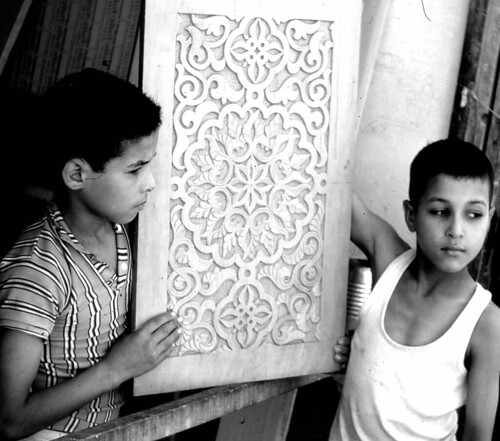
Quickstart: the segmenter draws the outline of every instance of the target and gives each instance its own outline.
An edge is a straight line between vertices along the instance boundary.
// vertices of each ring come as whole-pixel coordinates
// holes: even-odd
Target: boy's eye
[[[474,219],[479,218],[483,216],[483,213],[481,212],[475,211],[473,212],[468,212],[467,215],[469,218]]]
[[[432,215],[439,216],[444,216],[448,214],[448,210],[444,209],[431,209],[430,212]]]
[[[139,168],[135,169],[134,169],[129,172],[131,174],[138,174],[141,169]]]

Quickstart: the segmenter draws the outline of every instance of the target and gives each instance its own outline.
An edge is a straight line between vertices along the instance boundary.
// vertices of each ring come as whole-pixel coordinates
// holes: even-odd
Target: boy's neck
[[[100,262],[105,262],[116,274],[117,270],[117,260],[116,237],[113,225],[110,221],[101,217],[97,216],[85,209],[79,210],[73,205],[69,204],[65,208],[61,208],[61,212],[71,232],[86,251],[97,257]]]
[[[70,202],[59,207],[66,223],[72,233],[83,245],[97,241],[101,241],[111,233],[109,232],[114,232],[112,223],[108,220],[98,216]]]

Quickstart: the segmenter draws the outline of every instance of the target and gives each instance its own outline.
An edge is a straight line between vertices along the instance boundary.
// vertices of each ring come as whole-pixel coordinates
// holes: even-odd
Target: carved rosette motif
[[[282,22],[261,18],[232,19],[224,16],[205,16],[181,14],[179,20],[176,72],[171,185],[171,236],[168,274],[170,307],[183,319],[183,334],[178,345],[178,354],[200,353],[251,348],[263,345],[280,345],[318,341],[319,336],[325,203],[328,158],[327,152],[331,97],[333,42],[330,22],[293,20]]]

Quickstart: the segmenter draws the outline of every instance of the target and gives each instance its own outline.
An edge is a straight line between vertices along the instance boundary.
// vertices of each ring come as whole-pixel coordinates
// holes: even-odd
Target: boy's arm
[[[75,377],[53,387],[39,391],[29,392],[36,375],[44,343],[40,338],[20,331],[0,328],[0,439],[5,440],[24,437],[42,429],[69,415],[96,397],[117,387],[125,381],[149,371],[167,357],[170,348],[179,337],[177,323],[169,312],[153,318],[137,331],[118,340],[103,360]]]
[[[499,395],[500,355],[500,309],[491,302],[481,317],[471,338],[469,355],[468,359],[469,365],[467,382],[468,388],[465,415],[464,429],[462,441],[491,441],[494,427]]]
[[[370,262],[372,269],[374,282],[376,282],[392,260],[410,247],[406,242],[404,242],[390,224],[369,210],[356,193],[353,193],[351,227],[351,240],[366,256]]]

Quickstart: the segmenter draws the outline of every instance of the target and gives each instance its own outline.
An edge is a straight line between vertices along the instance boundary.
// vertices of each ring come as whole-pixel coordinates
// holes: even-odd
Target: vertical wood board
[[[110,0],[106,1],[92,0],[40,0],[32,2],[23,27],[20,32],[16,43],[5,66],[3,79],[10,87],[36,94],[42,93],[55,82],[67,74],[78,71],[86,67],[92,67],[109,72],[121,78],[128,78],[141,9],[141,0]]]
[[[157,368],[134,381],[136,394],[146,394],[330,371],[334,369],[332,350],[334,342],[344,331],[350,217],[351,157],[355,130],[361,1],[312,1],[305,3],[221,0],[211,2],[150,0],[146,2],[143,81],[144,90],[162,105],[163,121],[155,164],[157,184],[150,203],[140,215],[138,225],[135,325],[169,308],[182,318],[182,337],[169,358]]]
[[[498,43],[500,40],[500,1],[496,0],[489,0],[487,8],[482,41],[477,64],[477,71],[473,86],[473,90],[468,92],[472,95],[468,99],[470,105],[472,109],[467,116],[466,130],[464,139],[474,144],[485,151],[488,140],[488,132],[492,115],[490,110],[494,105],[495,88],[497,87],[498,67],[500,57],[500,53]]]

